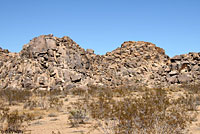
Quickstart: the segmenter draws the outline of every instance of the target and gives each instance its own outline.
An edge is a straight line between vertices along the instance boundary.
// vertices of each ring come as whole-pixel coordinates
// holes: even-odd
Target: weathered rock
[[[28,78],[25,78],[22,82],[22,88],[29,89],[33,89],[34,87],[33,83],[31,79],[27,77]]]
[[[176,63],[171,63],[170,66],[171,70],[177,70],[178,68],[178,64]]]
[[[20,89],[40,89],[44,90],[48,89],[53,90],[53,89],[68,90],[81,87],[85,90],[87,89],[87,85],[94,85],[115,87],[125,85],[138,85],[140,86],[147,85],[151,87],[159,85],[168,86],[166,85],[200,81],[200,53],[192,53],[180,55],[177,55],[172,58],[166,55],[164,50],[149,42],[137,41],[139,42],[131,41],[124,42],[121,46],[114,50],[103,55],[96,55],[92,49],[87,49],[86,51],[77,44],[73,40],[66,36],[59,38],[55,37],[51,34],[49,35],[43,35],[35,38],[25,45],[20,53],[11,53],[7,50],[0,49],[0,87],[4,88],[9,87],[14,87]]]
[[[89,54],[94,54],[94,50],[92,49],[88,49],[85,51]]]
[[[47,38],[46,41],[47,49],[50,50],[48,49],[56,50],[57,46],[56,45],[56,40],[49,38]]]
[[[181,56],[179,55],[177,55],[175,56],[170,59],[172,61],[170,62],[181,61]]]
[[[178,81],[181,83],[187,83],[192,81],[191,77],[186,74],[182,74],[178,76]]]
[[[178,71],[174,70],[176,71],[172,71],[168,74],[171,76],[178,75],[179,74]]]
[[[73,74],[75,75],[71,75],[71,77],[70,75],[71,81],[77,83],[75,82],[80,82],[81,80],[81,75]]]
[[[77,87],[73,84],[67,84],[64,86],[64,90],[67,91],[71,89],[75,88]]]
[[[163,71],[167,72],[170,72],[171,70],[169,66],[166,66],[165,70]]]
[[[171,84],[174,84],[178,82],[178,80],[176,76],[171,76],[173,77],[167,77],[167,81]]]
[[[200,71],[200,66],[199,65],[195,65],[192,67],[192,71]]]

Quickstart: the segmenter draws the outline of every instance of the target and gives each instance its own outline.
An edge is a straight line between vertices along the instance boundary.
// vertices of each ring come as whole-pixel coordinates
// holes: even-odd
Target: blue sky
[[[154,43],[158,46],[165,49],[167,54],[170,56],[191,52],[200,52],[200,0],[0,0],[0,47],[7,49],[13,52],[19,52],[24,44],[28,43],[32,38],[40,35],[53,33],[56,37],[69,36],[82,47],[86,49],[90,48],[94,49],[96,54],[104,54],[109,51],[111,51],[118,47],[125,41],[146,41]]]

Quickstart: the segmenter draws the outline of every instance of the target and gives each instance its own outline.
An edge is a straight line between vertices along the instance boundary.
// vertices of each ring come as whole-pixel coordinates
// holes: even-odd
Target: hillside
[[[50,34],[33,38],[29,43],[24,45],[22,50],[18,53],[13,53],[0,48],[0,133],[47,134],[125,134],[129,133],[148,134],[152,134],[156,133],[161,134],[199,134],[200,120],[200,53],[190,53],[181,55],[177,55],[171,58],[165,54],[165,50],[149,42],[137,41],[129,41],[125,42],[119,47],[114,50],[103,55],[96,55],[93,49],[82,49],[78,44],[68,37],[57,38]]]
[[[57,38],[50,34],[51,35],[42,35],[31,40],[28,44],[24,45],[20,53],[12,53],[7,50],[0,49],[0,84],[2,88],[32,89],[51,90],[55,89],[68,90],[75,87],[86,89],[88,85],[111,87],[138,85],[151,87],[177,85],[184,83],[197,83],[200,79],[200,53],[192,53],[180,55],[171,58],[167,55],[166,55],[164,50],[149,42],[137,41],[139,42],[131,41],[125,42],[118,48],[110,52],[108,52],[104,55],[96,55],[92,49],[83,50],[78,44],[68,37]]]

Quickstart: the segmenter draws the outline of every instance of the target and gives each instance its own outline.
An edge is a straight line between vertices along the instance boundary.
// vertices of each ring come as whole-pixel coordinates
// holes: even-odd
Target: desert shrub
[[[46,96],[49,95],[49,91],[43,90],[34,90],[33,93],[35,96],[40,97],[41,97],[41,98]]]
[[[71,104],[73,105],[72,109],[71,107],[69,111],[69,115],[68,119],[71,126],[72,127],[78,127],[80,123],[81,124],[87,123],[85,122],[89,119],[87,110],[85,106],[84,107],[84,103],[79,102],[75,102]]]
[[[63,105],[63,101],[57,97],[53,97],[46,94],[44,97],[43,94],[38,96],[33,96],[28,100],[24,103],[24,108],[27,109],[28,109],[32,110],[36,108],[41,108],[39,109],[45,110],[54,109],[59,111],[62,107]]]
[[[61,100],[57,97],[50,97],[49,100],[49,107],[57,110],[58,111],[62,108],[63,104],[63,101]]]
[[[53,96],[51,97],[56,96],[61,96],[59,95],[67,96],[68,92],[69,91],[63,91],[59,89],[49,90],[51,91],[45,90],[39,90],[35,89],[37,90],[33,90],[33,94],[38,97]]]
[[[19,113],[18,110],[17,110],[10,112],[8,108],[4,107],[1,107],[0,112],[0,120],[1,124],[0,129],[1,133],[24,133],[25,129],[25,126],[21,124],[25,123],[23,122],[28,122],[33,119],[31,114]]]
[[[180,97],[175,101],[180,104],[184,104],[185,108],[189,111],[195,111],[199,110],[197,109],[200,104],[200,95],[198,94],[189,94],[187,92],[185,96],[182,96]]]
[[[75,88],[73,89],[69,92],[73,95],[77,95],[81,96],[85,94],[86,94],[86,90],[84,90],[80,88]]]
[[[84,111],[80,109],[74,109],[69,112],[70,116],[69,115],[68,119],[70,123],[71,127],[76,127],[80,124],[84,124],[84,120],[86,115],[84,114],[86,114],[85,111]]]
[[[39,109],[45,110],[49,109],[50,106],[49,105],[48,97],[41,95],[43,96],[38,95],[40,96],[35,95],[37,96],[33,95],[31,98],[24,103],[24,107],[25,109],[29,109],[32,110],[36,108],[41,108]]]
[[[23,122],[24,118],[24,116],[20,115],[18,111],[13,111],[13,112],[3,115],[7,117],[4,118],[6,118],[8,125],[8,126],[7,130],[11,131],[15,131],[14,132],[19,130],[22,128],[20,128]]]
[[[140,92],[145,91],[148,89],[145,87],[141,87],[137,86],[137,87],[132,86],[134,87],[126,86],[120,86],[116,88],[107,87],[103,87],[91,86],[91,84],[88,88],[87,92],[85,93],[91,96],[92,97],[98,97],[99,95],[106,94],[113,97],[124,97],[128,95],[132,95],[130,94],[134,92]]]
[[[91,116],[99,122],[99,127],[103,133],[108,134],[154,134],[158,133],[159,134],[176,134],[183,133],[186,129],[187,126],[191,119],[187,113],[187,109],[185,107],[185,103],[180,103],[176,100],[171,100],[163,89],[156,89],[154,90],[150,90],[145,92],[141,97],[135,98],[129,96],[119,100],[113,99],[108,92],[104,92],[98,96],[97,100],[94,100],[88,104],[88,108],[90,112]]]
[[[1,123],[2,121],[5,116],[4,116],[7,112],[8,114],[9,109],[2,100],[0,103],[0,119]]]
[[[184,84],[180,86],[185,90],[181,90],[183,91],[185,95],[178,98],[179,103],[183,103],[186,104],[187,109],[190,111],[196,111],[198,110],[197,107],[198,106],[200,105],[200,84]]]
[[[21,90],[7,89],[3,89],[5,90],[0,90],[0,97],[4,99],[9,102],[9,105],[12,105],[14,101],[15,102],[24,102],[30,98],[32,94],[30,91],[26,90]]]
[[[120,86],[120,87],[112,89],[108,89],[107,87],[107,89],[112,91],[113,95],[117,97],[126,97],[128,95],[132,95],[132,93],[141,92],[145,91],[148,89],[146,87],[142,87],[136,86],[138,87],[132,86],[134,87],[126,86]]]
[[[50,96],[58,96],[64,94],[64,91],[63,91],[56,89],[54,90],[50,90],[49,93]]]
[[[200,92],[200,83],[196,84],[182,84],[181,87],[190,93],[197,94],[199,94]]]
[[[99,91],[104,90],[104,88],[97,87],[92,85],[90,85],[88,89],[88,94],[93,97],[99,96],[98,95]]]

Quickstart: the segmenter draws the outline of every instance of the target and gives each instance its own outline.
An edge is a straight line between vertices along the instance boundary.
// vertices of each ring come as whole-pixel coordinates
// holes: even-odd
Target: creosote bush
[[[184,89],[183,92],[185,92],[185,96],[183,96],[179,98],[179,101],[182,101],[182,103],[185,103],[187,107],[188,110],[191,111],[195,111],[199,110],[197,109],[200,104],[200,84],[185,84],[180,87]]]
[[[85,107],[84,103],[78,102],[74,102],[73,104],[72,102],[72,106],[74,107],[70,108],[69,112],[69,116],[68,119],[71,126],[72,127],[78,127],[80,123],[81,124],[85,124],[88,119],[89,119],[86,107]]]
[[[47,110],[51,108],[58,110],[60,110],[61,109],[63,105],[63,101],[60,98],[62,97],[58,97],[63,94],[67,95],[66,94],[61,92],[60,90],[44,91],[39,90],[35,90],[30,98],[25,102],[24,107],[25,108],[33,109],[35,108],[39,108],[45,110]]]
[[[9,105],[12,105],[14,101],[15,102],[24,102],[30,98],[32,94],[29,90],[17,90],[9,88],[8,89],[0,90],[0,97],[4,99],[4,100],[9,102]]]
[[[45,110],[54,109],[58,111],[62,108],[63,104],[63,102],[59,97],[46,95],[45,96],[41,95],[43,96],[33,96],[28,100],[24,103],[24,107],[25,109],[29,109],[32,110],[36,108],[41,108],[39,109]]]
[[[186,105],[188,105],[182,101],[178,100],[173,100],[168,97],[166,91],[162,89],[157,89],[147,90],[138,97],[137,98],[127,94],[127,96],[120,99],[114,99],[111,92],[110,93],[108,88],[106,92],[101,92],[96,99],[88,103],[88,109],[90,112],[91,116],[99,122],[99,129],[105,134],[170,134],[180,134],[185,132],[187,127],[191,120],[190,116],[187,113],[187,109]]]
[[[23,125],[22,124],[26,122],[28,123],[29,121],[33,120],[33,116],[31,114],[19,113],[19,111],[18,110],[12,111],[9,110],[9,108],[3,105],[1,105],[0,112],[0,123],[1,121],[0,129],[1,133],[24,133],[25,129],[25,126]]]
[[[189,92],[189,93],[198,94],[200,93],[200,83],[198,84],[183,84],[181,87],[185,90]]]
[[[61,109],[63,105],[63,101],[61,100],[57,97],[50,97],[49,100],[49,104],[50,108],[56,109],[57,111],[61,110]]]

